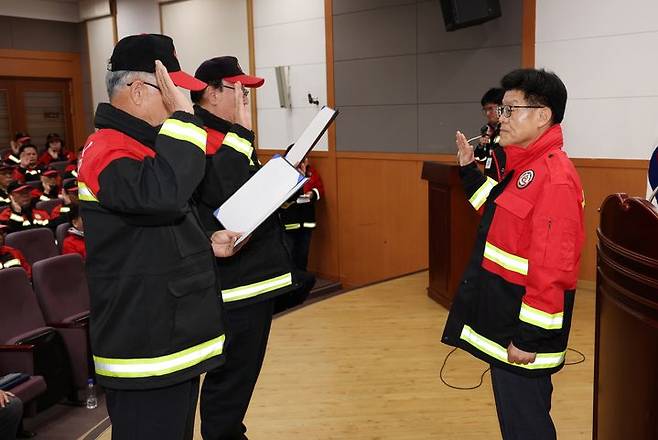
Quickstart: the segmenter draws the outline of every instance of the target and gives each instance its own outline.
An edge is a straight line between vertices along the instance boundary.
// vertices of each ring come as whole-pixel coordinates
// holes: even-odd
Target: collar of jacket
[[[126,135],[151,148],[155,147],[155,140],[158,134],[160,127],[153,127],[145,121],[137,118],[115,107],[108,103],[100,103],[97,108],[94,121],[95,127],[99,129],[114,129]]]
[[[220,132],[224,134],[228,133],[233,124],[228,121],[218,117],[202,107],[198,105],[194,105],[194,111],[196,116],[200,118],[205,126],[212,129]]]
[[[555,124],[542,134],[542,135],[526,148],[514,145],[505,146],[504,149],[506,156],[506,168],[516,174],[516,172],[522,172],[524,168],[538,158],[552,150],[560,150],[563,146],[563,134],[560,124]]]

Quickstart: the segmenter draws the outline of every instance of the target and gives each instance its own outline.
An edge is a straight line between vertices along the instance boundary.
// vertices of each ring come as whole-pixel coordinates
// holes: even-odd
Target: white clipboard
[[[325,105],[318,113],[306,128],[294,144],[290,151],[285,156],[286,160],[296,168],[316,144],[338,114],[338,111],[326,106]]]

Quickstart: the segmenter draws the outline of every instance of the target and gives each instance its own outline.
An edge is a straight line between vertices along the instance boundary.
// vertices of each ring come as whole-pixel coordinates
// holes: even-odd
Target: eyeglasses
[[[158,86],[148,82],[143,81],[141,82],[156,89],[159,91],[160,91],[160,88]],[[125,85],[129,87],[131,86],[135,83],[134,82],[128,83]]]
[[[243,95],[245,98],[248,97],[249,93],[249,90],[244,87],[242,87],[242,91]],[[220,86],[230,89],[235,90],[235,87],[227,85],[228,84],[223,84]]]
[[[542,108],[546,106],[534,105],[504,105],[497,107],[497,114],[499,118],[501,117],[510,118],[513,110],[519,108]]]

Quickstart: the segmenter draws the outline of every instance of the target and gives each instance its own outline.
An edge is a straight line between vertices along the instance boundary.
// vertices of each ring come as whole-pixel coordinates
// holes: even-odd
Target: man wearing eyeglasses
[[[481,135],[478,145],[474,149],[475,159],[484,163],[484,174],[498,181],[500,181],[504,172],[504,156],[499,144],[499,132],[500,126],[498,114],[498,108],[502,103],[503,96],[505,92],[500,88],[491,88],[485,93],[481,99],[482,111],[487,123],[480,129]]]
[[[246,429],[243,422],[264,358],[273,314],[273,299],[289,294],[299,287],[297,274],[293,275],[293,263],[284,246],[283,227],[275,214],[258,227],[238,254],[231,258],[218,261],[221,281],[221,293],[227,312],[227,329],[231,342],[225,365],[206,374],[201,392],[201,431],[205,440],[229,440],[246,439]],[[263,85],[264,79],[244,74],[236,57],[224,56],[211,59],[201,63],[194,76],[207,83],[209,87],[190,94],[195,106],[195,113],[203,122],[208,134],[206,150],[206,174],[197,191],[197,206],[200,218],[207,229],[214,230],[222,227],[212,213],[253,176],[261,166],[255,150],[248,96],[249,91]]]
[[[505,90],[502,106],[497,108],[501,123],[500,142],[506,153],[506,169],[500,183],[483,175],[475,165],[473,151],[460,131],[456,136],[461,177],[469,202],[483,214],[473,254],[457,293],[444,329],[443,342],[463,349],[490,364],[494,396],[503,439],[554,440],[557,432],[550,416],[552,390],[551,375],[563,368],[570,327],[581,251],[584,240],[583,216],[584,198],[579,176],[564,151],[561,124],[566,106],[567,92],[563,83],[554,73],[531,69],[520,69],[507,74],[500,83]]]

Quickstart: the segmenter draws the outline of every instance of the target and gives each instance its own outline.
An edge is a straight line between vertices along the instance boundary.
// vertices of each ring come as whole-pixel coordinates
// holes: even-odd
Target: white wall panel
[[[313,64],[326,62],[325,53],[324,18],[306,21],[296,22],[287,24],[255,28],[255,51],[258,67],[272,67],[280,65]]]
[[[107,65],[114,46],[113,18],[109,17],[89,21],[86,23],[89,52],[92,94],[93,109],[94,113],[99,102],[108,102],[108,98],[105,83],[105,78],[107,71]]]
[[[285,109],[260,109],[258,125],[259,135],[258,146],[262,149],[284,149],[296,140],[309,123],[317,113],[317,109],[313,108]],[[326,151],[328,146],[326,133],[320,140],[313,151]]]
[[[70,22],[80,22],[77,3],[65,3],[43,0],[0,0],[0,15],[6,16],[48,20]]]
[[[173,38],[179,60],[183,69],[192,74],[203,61],[216,56],[231,55],[235,56],[239,59],[244,71],[248,73],[249,65],[249,57],[246,0],[190,0],[188,1],[161,5],[163,32]]]
[[[323,18],[324,16],[324,0],[253,0],[254,16],[254,26],[259,27],[305,20]]]
[[[636,33],[658,30],[658,21],[656,17],[658,13],[658,2],[654,0],[613,1],[609,0],[537,0],[536,5],[536,42],[560,40],[568,40],[587,37]]]
[[[160,33],[159,5],[155,0],[117,0],[117,24],[118,38],[120,39],[126,36],[144,33]]]

